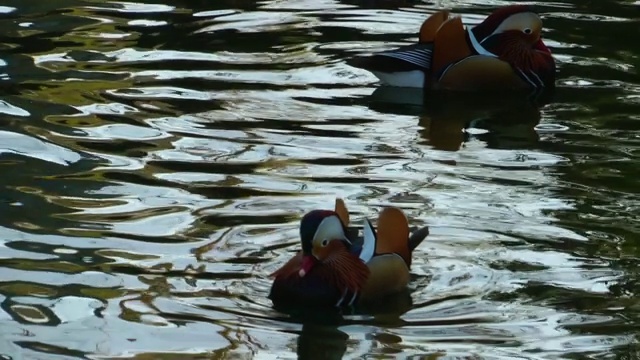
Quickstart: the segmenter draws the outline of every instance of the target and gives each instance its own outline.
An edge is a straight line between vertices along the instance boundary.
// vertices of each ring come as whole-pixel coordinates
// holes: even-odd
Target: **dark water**
[[[453,100],[419,105],[411,93],[379,89],[372,75],[345,65],[345,58],[413,41],[421,19],[440,8],[452,8],[468,24],[475,24],[504,1],[461,1],[455,2],[316,0],[115,2],[98,0],[3,0],[0,12],[0,353],[7,359],[137,358],[154,359],[410,357],[428,359],[632,359],[640,356],[636,341],[640,310],[637,299],[640,228],[640,77],[640,5],[631,1],[572,1],[541,3],[547,42],[559,63],[558,88],[551,101],[533,102],[511,99]],[[308,209],[331,207],[334,196],[344,197],[355,219],[374,217],[380,206],[391,204],[404,208],[414,225],[429,224],[432,235],[415,252],[410,308],[392,305],[384,312],[346,316],[338,321],[304,321],[273,310],[266,297],[272,273],[296,250],[297,220]]]

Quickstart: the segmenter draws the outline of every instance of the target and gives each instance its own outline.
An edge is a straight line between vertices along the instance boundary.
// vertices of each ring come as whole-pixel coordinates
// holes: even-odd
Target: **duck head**
[[[336,211],[322,210],[313,210],[304,215],[300,223],[300,239],[302,249],[284,265],[273,273],[274,280],[269,296],[275,304],[299,306],[321,305],[334,306],[345,305],[354,303],[368,279],[370,272],[366,264],[358,256],[360,248],[350,240],[351,234],[347,232],[348,214],[340,199],[337,203]]]
[[[328,210],[313,210],[305,215],[301,220],[300,229],[300,235],[302,247],[302,262],[301,267],[298,273],[300,277],[305,277],[316,264],[326,262],[332,259],[334,255],[342,253],[347,253],[351,243],[347,237],[344,225],[336,212]]]
[[[542,25],[542,21],[539,16],[531,6],[523,5],[512,5],[498,9],[491,14],[481,23],[475,26],[472,30],[474,36],[483,44],[493,37],[506,34],[520,38],[524,42],[528,43],[530,46],[539,50],[549,52],[548,48],[544,44],[541,39]]]
[[[542,82],[548,84],[553,81],[553,75],[555,71],[555,62],[548,47],[544,43],[541,36],[542,28],[542,21],[538,15],[531,6],[523,5],[513,5],[498,9],[470,31],[472,46],[480,53],[486,51],[511,64],[522,71],[535,73]]]

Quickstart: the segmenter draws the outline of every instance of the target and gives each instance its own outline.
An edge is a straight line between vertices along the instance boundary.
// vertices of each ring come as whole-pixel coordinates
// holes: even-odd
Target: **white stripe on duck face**
[[[335,240],[340,239],[344,241],[349,244],[351,243],[344,232],[341,220],[339,219],[337,215],[331,215],[323,219],[318,226],[314,234],[313,241],[322,240]]]
[[[425,73],[420,70],[414,70],[412,71],[402,72],[386,73],[382,72],[370,71],[384,84],[390,86],[398,87],[417,88],[423,88],[425,80]]]

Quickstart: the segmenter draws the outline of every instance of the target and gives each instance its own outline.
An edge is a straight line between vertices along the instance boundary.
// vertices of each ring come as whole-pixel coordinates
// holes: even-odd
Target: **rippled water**
[[[631,359],[640,354],[635,342],[640,321],[637,298],[639,240],[640,94],[637,2],[607,0],[540,3],[546,28],[545,37],[558,62],[558,88],[550,99],[457,99],[421,104],[419,93],[379,88],[372,74],[345,65],[345,58],[413,41],[421,19],[440,8],[452,8],[468,25],[477,23],[502,1],[382,1],[314,0],[117,2],[92,0],[27,1],[5,0],[0,7],[0,249],[0,353],[5,359],[124,358],[329,358],[421,356],[426,359]],[[386,310],[323,321],[296,318],[273,310],[268,299],[269,275],[297,250],[297,220],[309,209],[331,207],[335,196],[344,197],[355,219],[374,216],[382,205],[394,204],[405,210],[414,225],[430,225],[432,235],[415,251],[411,304],[390,304]]]

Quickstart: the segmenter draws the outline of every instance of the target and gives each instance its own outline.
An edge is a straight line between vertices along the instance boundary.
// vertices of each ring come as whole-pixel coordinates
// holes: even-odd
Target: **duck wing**
[[[370,56],[365,56],[355,57],[347,61],[347,64],[373,72],[391,73],[398,72],[408,72],[418,70],[425,71],[430,69],[433,55],[433,43],[440,28],[449,18],[449,11],[438,11],[427,18],[422,24],[418,35],[419,37],[418,43],[401,47],[396,49],[375,54]]]
[[[440,27],[435,36],[434,43],[434,54],[432,62],[431,76],[437,79],[449,66],[458,62],[476,53],[470,46],[467,39],[467,32],[464,27],[460,17],[453,17],[445,21]]]
[[[411,250],[409,243],[409,228],[407,218],[401,210],[393,207],[383,209],[378,218],[378,231],[376,232],[368,219],[365,220],[364,233],[364,243],[360,258],[366,261],[370,275],[361,292],[361,299],[366,302],[388,294],[397,292],[406,287],[410,279]]]
[[[433,54],[433,43],[420,43],[404,46],[396,49],[373,54],[369,56],[357,56],[347,60],[347,64],[351,66],[364,69],[373,72],[391,73],[400,72],[408,72],[418,70],[423,71],[427,71],[431,66]]]

